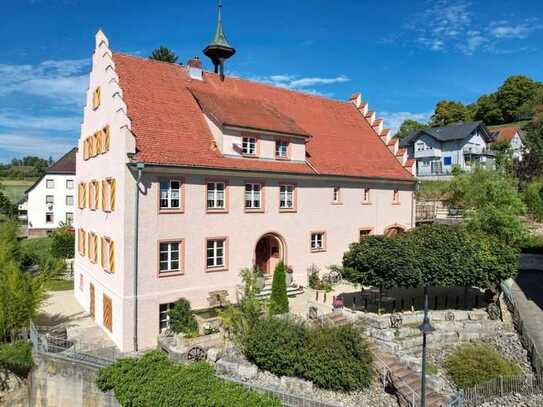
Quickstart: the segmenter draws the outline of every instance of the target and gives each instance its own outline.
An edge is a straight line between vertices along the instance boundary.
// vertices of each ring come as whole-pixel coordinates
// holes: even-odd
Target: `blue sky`
[[[358,90],[385,121],[386,126],[396,128],[406,118],[427,119],[438,100],[449,99],[472,102],[481,94],[495,90],[509,74],[524,74],[543,81],[543,1],[472,0],[396,1],[284,0],[266,1],[224,0],[224,16],[226,35],[238,52],[227,64],[227,73],[345,100]],[[82,108],[96,29],[101,27],[108,37],[113,50],[146,56],[160,44],[169,45],[184,61],[197,54],[210,66],[201,51],[212,37],[216,18],[216,0],[149,1],[87,0],[1,0],[2,6],[0,61],[0,162],[28,154],[57,158],[75,144],[79,134]]]

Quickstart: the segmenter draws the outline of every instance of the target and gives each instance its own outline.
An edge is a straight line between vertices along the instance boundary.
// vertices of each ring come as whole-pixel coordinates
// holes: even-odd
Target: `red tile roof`
[[[495,131],[498,132],[498,136],[494,142],[499,143],[505,141],[511,141],[515,135],[519,132],[519,127],[517,126],[514,126],[510,127],[504,127],[496,129]]]
[[[44,171],[49,174],[74,174],[75,176],[76,170],[76,159],[77,147],[75,147],[59,159]]]
[[[136,140],[137,151],[136,158],[148,163],[215,168],[235,169],[305,174],[319,174],[393,179],[414,181],[413,176],[402,166],[351,102],[343,102],[241,79],[228,77],[221,81],[218,75],[205,72],[203,81],[191,79],[182,66],[115,53],[113,57]],[[210,130],[201,109],[212,111],[222,123],[300,134],[309,135],[306,145],[307,163],[224,157],[216,147]]]

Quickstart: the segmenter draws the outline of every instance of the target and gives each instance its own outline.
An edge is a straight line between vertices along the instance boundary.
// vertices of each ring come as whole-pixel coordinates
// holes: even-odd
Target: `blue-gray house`
[[[469,171],[476,165],[495,167],[495,155],[489,147],[493,137],[482,121],[466,123],[458,123],[443,127],[425,128],[415,131],[399,142],[400,146],[407,149],[408,159],[416,160],[416,176],[423,179],[445,179],[451,177],[452,169],[456,166],[465,171]]]

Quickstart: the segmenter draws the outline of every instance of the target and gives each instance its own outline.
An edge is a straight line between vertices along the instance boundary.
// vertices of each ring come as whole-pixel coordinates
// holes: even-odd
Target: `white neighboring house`
[[[76,159],[77,147],[73,149],[48,168],[43,176],[37,180],[35,184],[26,191],[27,201],[27,217],[28,233],[29,237],[42,236],[46,235],[58,227],[62,223],[72,224],[75,207],[76,192],[75,185]]]
[[[511,153],[513,160],[522,161],[524,150],[524,146],[523,139],[524,135],[522,131],[519,126],[515,126],[501,127],[491,127],[489,128],[492,133],[494,139],[493,144],[504,143],[509,143],[511,149]]]

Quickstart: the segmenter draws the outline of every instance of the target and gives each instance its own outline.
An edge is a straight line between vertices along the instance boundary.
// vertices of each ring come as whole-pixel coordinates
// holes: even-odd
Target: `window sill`
[[[293,208],[280,208],[279,211],[281,213],[293,213],[297,212],[297,209]]]
[[[360,204],[365,205],[372,205],[372,202],[363,202]]]
[[[219,267],[209,267],[205,269],[206,274],[207,273],[222,272],[228,271],[228,268],[226,267],[221,266]]]
[[[257,154],[255,153],[256,154],[241,153],[241,156],[247,158],[259,158]]]
[[[327,250],[324,248],[320,248],[322,249],[311,249],[311,253],[317,253],[324,252]]]
[[[228,213],[228,209],[224,208],[212,209],[214,208],[207,208],[206,211],[206,213],[211,214],[219,213],[222,214]]]
[[[265,212],[264,208],[244,208],[244,212],[247,213],[263,213]]]
[[[160,208],[158,212],[160,214],[179,214],[184,213],[184,209],[182,208],[176,209]]]
[[[184,275],[184,272],[182,271],[175,271],[171,270],[173,271],[159,271],[158,274],[158,278],[164,278],[177,276]]]
[[[343,205],[343,202],[339,202],[333,201],[332,200],[331,205]]]
[[[401,203],[399,202],[392,202],[392,205],[401,205]]]
[[[280,157],[276,156],[275,159],[281,161],[290,161],[290,158],[288,157]]]

